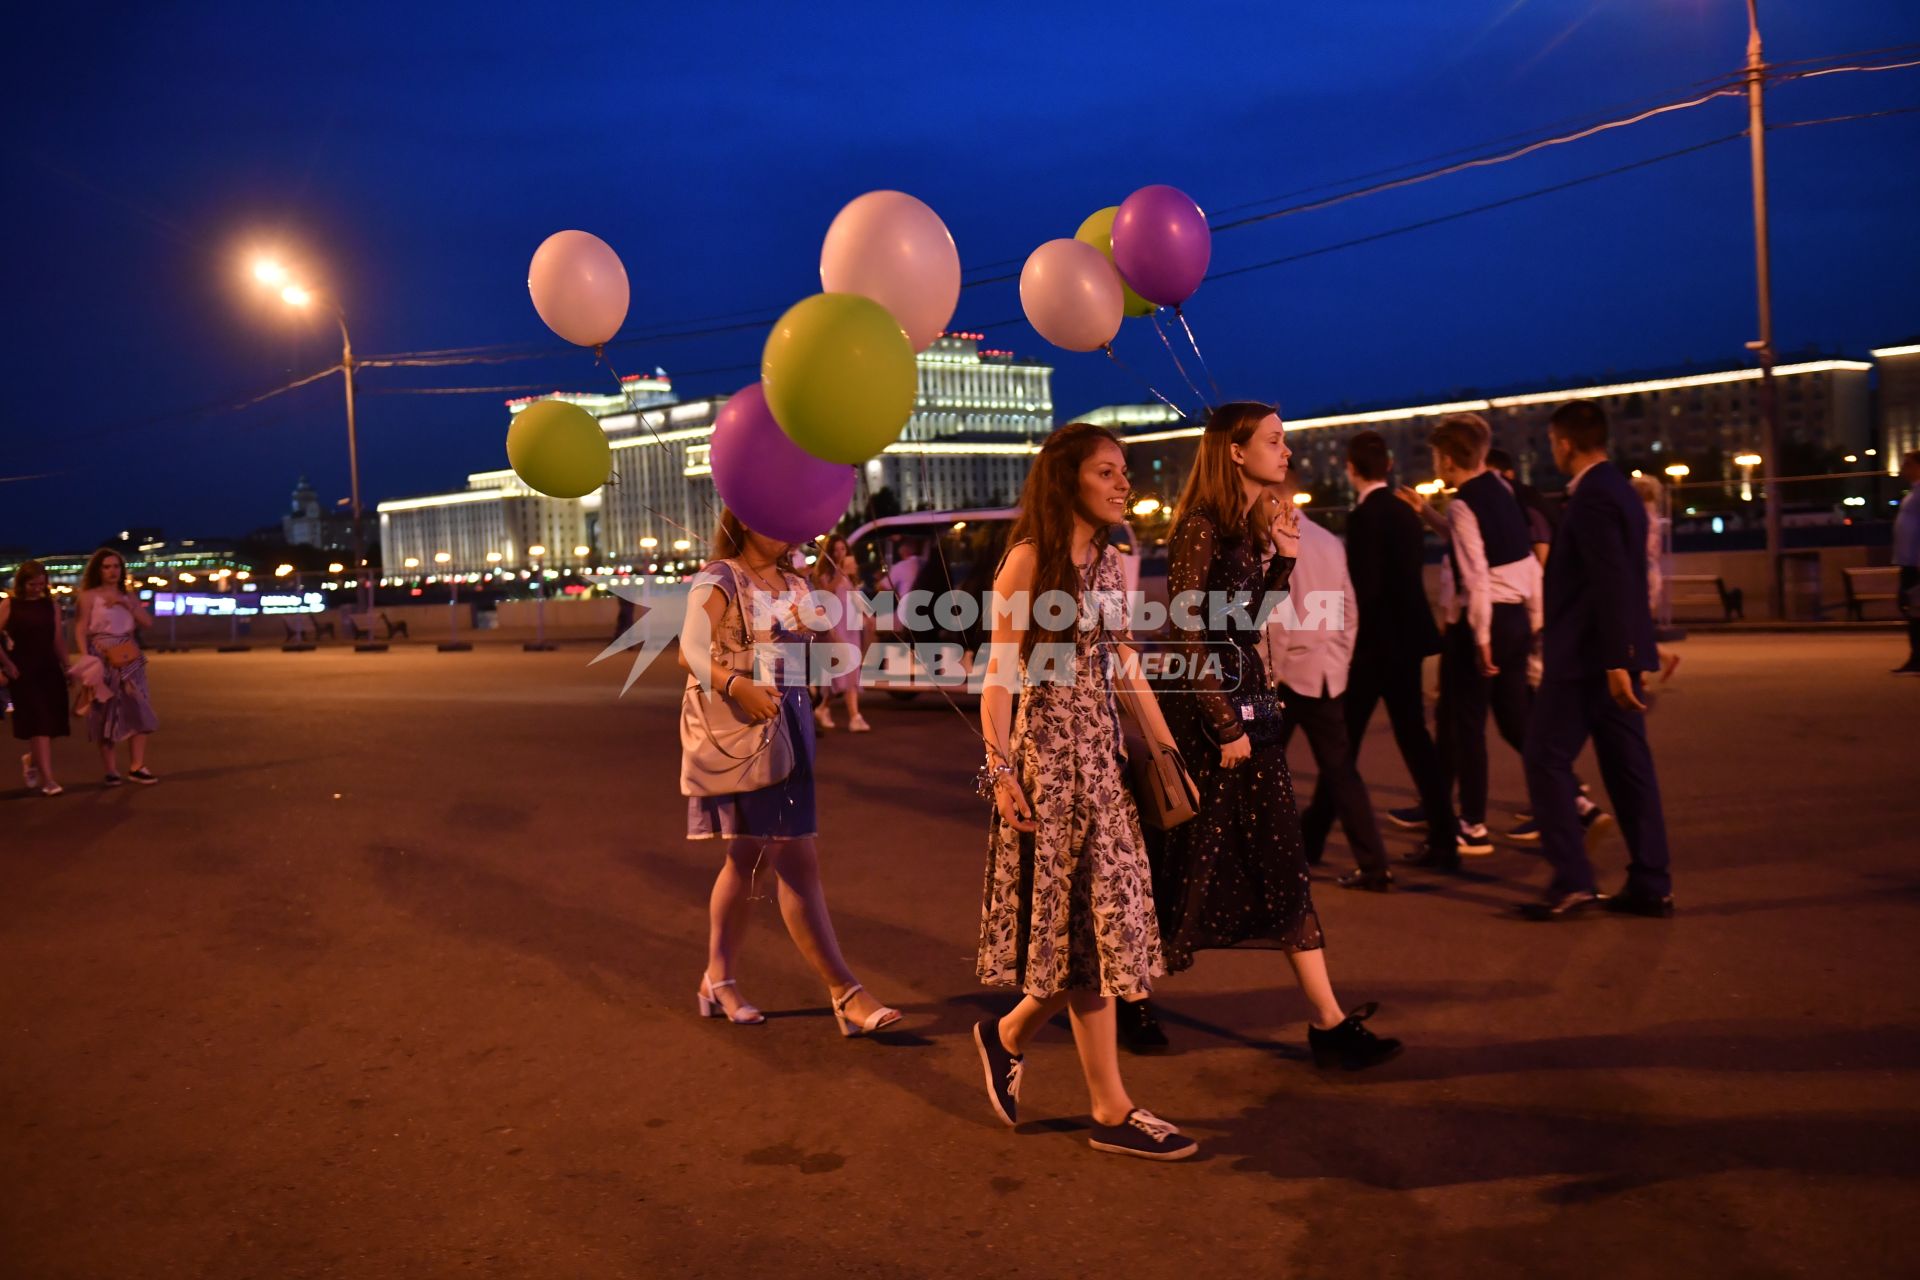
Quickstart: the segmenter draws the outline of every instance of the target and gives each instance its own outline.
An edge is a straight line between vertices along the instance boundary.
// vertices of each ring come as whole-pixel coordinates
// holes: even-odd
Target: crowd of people
[[[148,610],[127,580],[123,556],[111,548],[100,548],[87,560],[76,595],[71,634],[42,563],[29,558],[17,567],[9,595],[0,601],[0,680],[11,706],[12,733],[27,749],[19,759],[26,788],[52,798],[65,792],[56,772],[54,741],[70,736],[72,715],[83,719],[87,737],[96,747],[106,787],[155,784],[159,778],[147,765],[148,739],[158,726],[146,683],[146,655],[139,642],[139,631],[153,624]],[[128,770],[119,770],[120,744],[128,744]]]
[[[1436,470],[1454,494],[1442,513],[1391,480],[1391,454],[1377,433],[1355,435],[1346,462],[1357,496],[1346,543],[1299,516],[1283,423],[1270,405],[1234,402],[1212,412],[1173,519],[1167,571],[1170,597],[1238,601],[1333,593],[1335,625],[1310,627],[1238,608],[1173,609],[1168,650],[1185,658],[1173,683],[1147,678],[1125,618],[1105,603],[1125,594],[1122,564],[1106,533],[1126,516],[1131,492],[1121,440],[1097,425],[1064,425],[1039,450],[996,573],[979,730],[986,751],[979,787],[991,803],[977,972],[984,985],[1018,990],[1018,1003],[972,1028],[988,1101],[1000,1121],[1015,1124],[1028,1045],[1053,1016],[1067,1013],[1089,1094],[1094,1149],[1165,1161],[1193,1155],[1196,1143],[1129,1095],[1119,1055],[1167,1045],[1153,1003],[1160,981],[1213,949],[1280,950],[1310,1010],[1304,1039],[1316,1066],[1363,1070],[1396,1056],[1402,1045],[1368,1027],[1377,1005],[1337,997],[1309,878],[1337,817],[1359,864],[1337,886],[1390,892],[1395,881],[1358,762],[1367,722],[1383,700],[1420,806],[1390,816],[1426,834],[1411,863],[1439,874],[1488,849],[1486,732],[1488,717],[1523,760],[1531,806],[1511,835],[1539,841],[1553,878],[1526,916],[1549,923],[1596,911],[1665,918],[1673,911],[1660,793],[1644,728],[1644,677],[1660,668],[1649,601],[1649,509],[1606,455],[1607,422],[1598,404],[1575,400],[1553,413],[1548,439],[1569,492],[1558,506],[1516,480],[1475,415],[1448,417],[1431,436]],[[819,877],[813,782],[814,728],[803,674],[788,669],[808,635],[837,634],[818,614],[852,572],[841,542],[829,542],[810,583],[790,569],[787,547],[745,528],[728,512],[689,602],[683,648],[688,673],[682,735],[689,836],[729,842],[714,891],[700,1011],[746,1023],[761,1019],[739,990],[733,964],[754,869],[770,862],[789,933],[828,989],[843,1034],[870,1034],[902,1016],[862,988],[838,950]],[[1131,728],[1139,757],[1175,756],[1190,780],[1185,804],[1137,796],[1139,766],[1124,743]],[[1624,888],[1602,895],[1587,850],[1592,836],[1617,824],[1630,856]],[[1294,731],[1305,732],[1320,774],[1312,802],[1298,806],[1285,751]],[[1440,627],[1424,587],[1424,518],[1447,543]],[[1603,813],[1574,774],[1574,760],[1591,740],[1615,817]],[[1429,730],[1421,667],[1440,654],[1441,695]],[[1068,609],[1005,607],[1055,597]],[[763,645],[786,658],[755,661]]]

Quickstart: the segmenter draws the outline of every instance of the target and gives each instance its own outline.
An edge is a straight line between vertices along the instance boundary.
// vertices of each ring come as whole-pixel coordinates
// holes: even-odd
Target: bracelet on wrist
[[[976,780],[976,791],[982,798],[993,799],[999,778],[1003,776],[1011,776],[1013,772],[1012,766],[1004,762],[997,764],[989,762],[983,764],[978,772]]]

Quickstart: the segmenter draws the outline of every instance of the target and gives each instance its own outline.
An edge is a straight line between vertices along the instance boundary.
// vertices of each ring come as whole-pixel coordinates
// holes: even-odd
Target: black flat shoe
[[[1357,869],[1338,877],[1335,882],[1338,887],[1378,893],[1386,893],[1392,890],[1393,880],[1390,872],[1370,872]]]
[[[1661,919],[1672,918],[1675,909],[1671,895],[1659,896],[1633,891],[1623,891],[1604,899],[1604,909],[1611,913]]]
[[[1176,1127],[1142,1108],[1134,1108],[1120,1125],[1111,1126],[1095,1125],[1088,1144],[1096,1150],[1160,1161],[1182,1160],[1196,1154],[1199,1146],[1191,1139],[1181,1134]]]
[[[1017,1108],[1024,1055],[1013,1055],[1005,1049],[998,1032],[998,1018],[975,1023],[973,1034],[983,1066],[988,1098],[997,1116],[1008,1126],[1017,1124]]]
[[[1597,894],[1584,891],[1575,891],[1521,906],[1518,911],[1526,919],[1538,922],[1551,922],[1591,915],[1602,908],[1604,900]]]
[[[1403,855],[1405,861],[1410,865],[1438,871],[1455,871],[1460,869],[1461,863],[1457,850],[1446,848],[1436,848],[1429,846],[1419,851]]]
[[[1118,1036],[1121,1045],[1137,1055],[1164,1052],[1169,1046],[1169,1041],[1158,1021],[1149,1000],[1131,1001],[1119,1000],[1116,1009]]]
[[[1336,1027],[1325,1031],[1309,1026],[1308,1041],[1315,1065],[1322,1068],[1337,1066],[1349,1071],[1360,1070],[1380,1064],[1397,1056],[1403,1049],[1401,1040],[1378,1037],[1363,1025],[1378,1010],[1377,1002],[1369,1002],[1355,1009]]]

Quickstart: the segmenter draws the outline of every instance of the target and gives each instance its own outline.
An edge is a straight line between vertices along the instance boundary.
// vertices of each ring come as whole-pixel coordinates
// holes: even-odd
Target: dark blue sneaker
[[[1141,1108],[1134,1108],[1120,1125],[1112,1126],[1095,1125],[1088,1142],[1092,1149],[1165,1162],[1184,1159],[1198,1153],[1197,1143],[1181,1134],[1176,1127]]]
[[[998,1031],[998,1018],[975,1023],[973,1033],[983,1066],[989,1100],[995,1112],[1007,1126],[1017,1125],[1017,1108],[1024,1055],[1013,1055],[1005,1049]]]
[[[1506,837],[1513,841],[1523,843],[1537,843],[1541,837],[1538,821],[1529,816],[1507,831]]]
[[[1387,809],[1385,814],[1389,821],[1398,827],[1409,830],[1423,830],[1428,826],[1423,806],[1415,805],[1407,807]]]

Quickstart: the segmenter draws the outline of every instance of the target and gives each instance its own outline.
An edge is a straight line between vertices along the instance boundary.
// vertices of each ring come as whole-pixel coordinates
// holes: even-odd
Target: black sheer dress
[[[1170,547],[1168,592],[1176,605],[1185,591],[1199,593],[1199,607],[1190,614],[1173,613],[1172,641],[1186,657],[1190,679],[1161,698],[1163,712],[1200,793],[1199,815],[1154,840],[1153,887],[1167,964],[1174,971],[1191,966],[1196,951],[1232,947],[1314,950],[1324,945],[1313,903],[1292,783],[1259,648],[1259,628],[1250,624],[1264,593],[1285,591],[1295,560],[1276,555],[1263,570],[1260,544],[1248,537],[1225,534],[1204,514],[1192,513],[1175,528]],[[1220,766],[1220,745],[1252,733],[1252,757],[1231,771]],[[1211,600],[1244,599],[1245,615],[1216,615]]]

